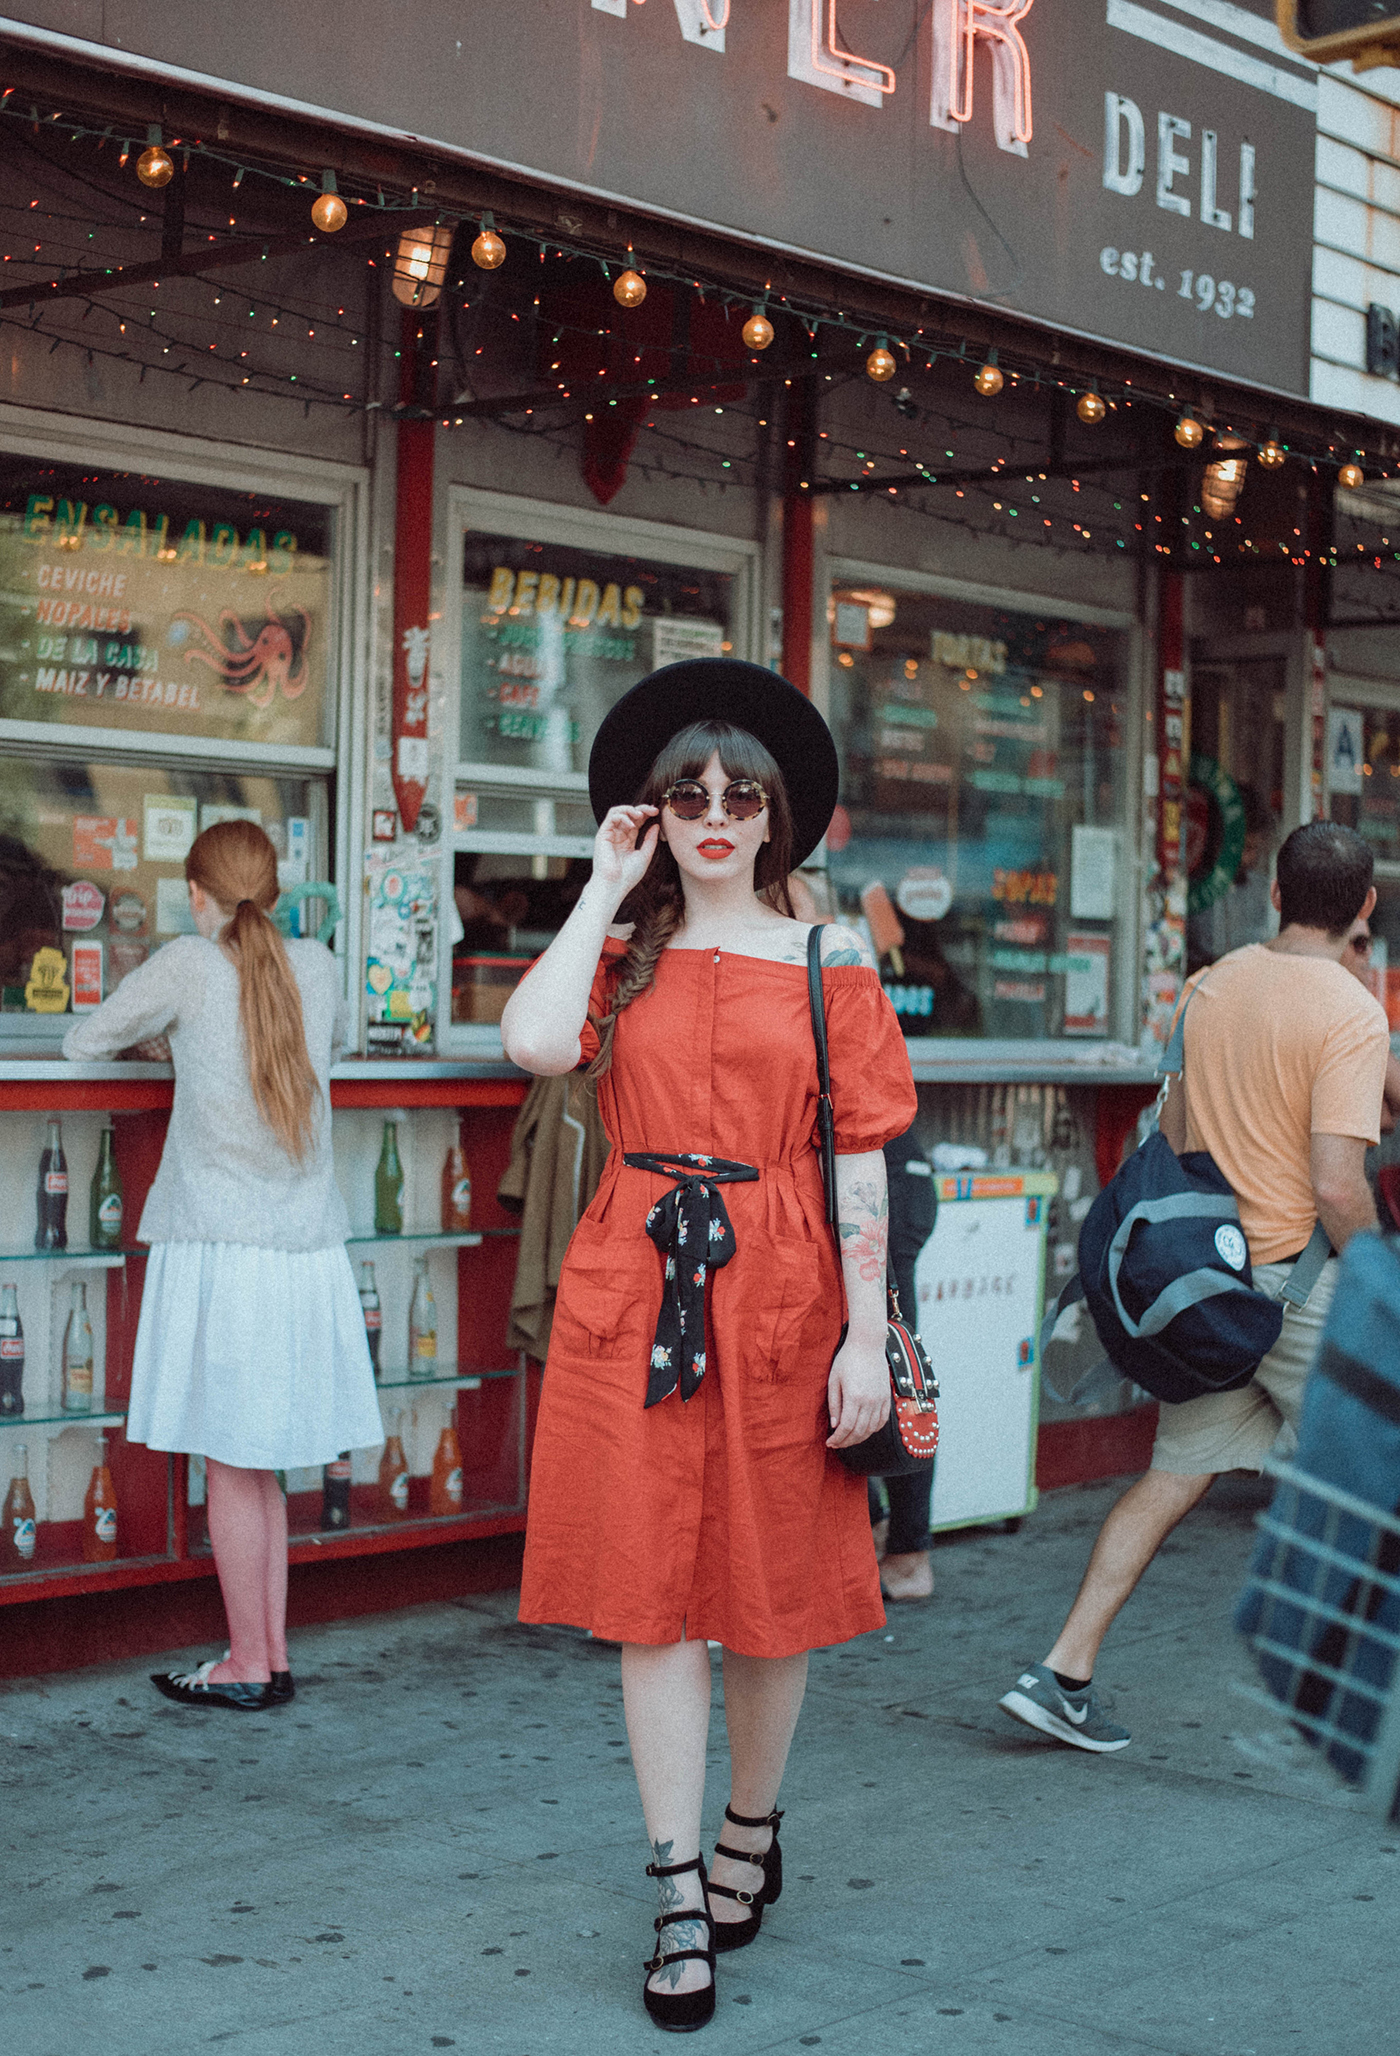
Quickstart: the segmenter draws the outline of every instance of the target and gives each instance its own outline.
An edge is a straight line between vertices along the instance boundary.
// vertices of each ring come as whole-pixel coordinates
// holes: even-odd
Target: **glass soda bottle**
[[[378,1482],[378,1503],[380,1518],[387,1521],[406,1518],[409,1511],[409,1469],[403,1449],[399,1426],[401,1415],[397,1412],[393,1414],[379,1469]]]
[[[24,1412],[23,1379],[25,1356],[24,1334],[17,1303],[17,1287],[12,1284],[0,1285],[0,1418],[18,1417]]]
[[[46,1143],[40,1159],[37,1195],[37,1220],[35,1247],[41,1250],[62,1250],[67,1248],[66,1220],[68,1185],[66,1157],[63,1151],[60,1120],[52,1119],[48,1122]]]
[[[86,1414],[92,1410],[94,1386],[94,1348],[92,1328],[86,1305],[86,1285],[80,1282],[72,1286],[73,1300],[65,1328],[63,1343],[63,1379],[61,1410],[68,1414]]]
[[[359,1296],[363,1313],[369,1352],[376,1380],[380,1377],[381,1368],[380,1351],[382,1331],[382,1308],[376,1282],[373,1262],[362,1260]]]
[[[454,1426],[449,1422],[443,1429],[436,1449],[430,1486],[430,1514],[440,1516],[460,1513],[463,1501],[463,1482],[460,1450]]]
[[[323,1530],[344,1530],[350,1526],[352,1466],[350,1452],[346,1451],[323,1467],[323,1500],[321,1525]]]
[[[123,1188],[115,1163],[113,1126],[109,1119],[102,1131],[98,1163],[93,1177],[90,1195],[89,1240],[93,1249],[115,1249],[121,1246],[123,1217]]]
[[[375,1175],[375,1232],[379,1235],[400,1235],[403,1229],[404,1174],[397,1147],[397,1123],[391,1119],[385,1121],[381,1152]]]
[[[118,1555],[118,1530],[117,1503],[107,1459],[107,1439],[104,1435],[101,1439],[101,1455],[92,1473],[84,1502],[83,1557],[84,1562],[111,1562]]]
[[[435,1303],[430,1285],[427,1256],[416,1258],[412,1296],[409,1314],[409,1352],[408,1375],[413,1380],[433,1379],[437,1372],[437,1332]]]
[[[472,1189],[470,1171],[459,1128],[458,1136],[447,1153],[442,1172],[441,1189],[441,1226],[444,1233],[463,1233],[470,1227],[471,1193]]]
[[[27,1477],[28,1446],[20,1444],[15,1451],[17,1471],[11,1480],[0,1521],[0,1558],[12,1568],[33,1562],[36,1545],[35,1508]]]

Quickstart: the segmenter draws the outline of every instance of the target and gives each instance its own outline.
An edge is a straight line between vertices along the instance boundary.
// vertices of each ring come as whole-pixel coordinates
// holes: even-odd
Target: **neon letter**
[[[990,46],[993,69],[993,126],[998,148],[1024,157],[1033,134],[1030,59],[1018,25],[1030,11],[1030,0],[933,0],[933,93],[930,124],[953,132],[972,120],[974,93],[974,57],[979,37]]]
[[[896,89],[896,74],[890,67],[844,50],[838,39],[835,0],[789,0],[789,37],[788,76],[876,107],[883,106],[883,96]]]

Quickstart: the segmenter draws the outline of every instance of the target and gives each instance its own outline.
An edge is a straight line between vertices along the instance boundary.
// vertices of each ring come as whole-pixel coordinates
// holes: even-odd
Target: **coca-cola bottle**
[[[17,1303],[17,1287],[12,1284],[0,1285],[0,1418],[21,1416],[24,1410],[23,1383],[25,1356],[24,1334]]]
[[[463,1482],[460,1450],[454,1426],[449,1422],[443,1429],[436,1449],[430,1486],[430,1514],[435,1515],[452,1515],[460,1513],[463,1501]]]
[[[12,1569],[33,1563],[36,1545],[36,1529],[35,1508],[27,1477],[28,1446],[21,1444],[15,1450],[16,1474],[12,1477],[0,1521],[0,1559]]]
[[[67,1248],[66,1216],[68,1192],[68,1176],[59,1119],[51,1119],[48,1123],[46,1143],[40,1161],[37,1195],[37,1220],[35,1247],[41,1250],[62,1250]]]
[[[350,1452],[346,1451],[323,1467],[323,1502],[321,1526],[323,1530],[345,1530],[350,1524],[350,1503],[352,1468]]]
[[[361,1261],[361,1274],[359,1296],[363,1312],[368,1348],[374,1373],[377,1381],[381,1372],[380,1352],[382,1333],[382,1308],[375,1277],[374,1265],[370,1260]]]
[[[102,1436],[99,1463],[94,1467],[84,1503],[82,1559],[87,1562],[107,1562],[115,1560],[118,1552],[117,1503],[107,1459],[107,1438]]]

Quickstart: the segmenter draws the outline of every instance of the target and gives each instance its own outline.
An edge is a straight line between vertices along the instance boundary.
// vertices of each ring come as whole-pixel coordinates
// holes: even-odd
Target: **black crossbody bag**
[[[887,1276],[887,1317],[885,1351],[891,1385],[891,1409],[885,1424],[863,1442],[835,1451],[847,1468],[861,1475],[897,1476],[917,1473],[932,1467],[938,1442],[937,1383],[928,1354],[919,1336],[903,1317],[896,1288]],[[810,1012],[816,1052],[819,1088],[817,1116],[818,1143],[827,1217],[840,1256],[834,1117],[820,958],[821,928],[815,925],[809,932],[807,955]]]

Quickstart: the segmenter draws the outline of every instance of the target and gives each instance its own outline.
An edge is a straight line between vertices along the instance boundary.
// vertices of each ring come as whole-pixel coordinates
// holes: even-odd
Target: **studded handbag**
[[[897,1476],[918,1473],[932,1465],[938,1444],[937,1381],[924,1344],[902,1313],[896,1288],[888,1279],[885,1351],[891,1385],[891,1409],[884,1425],[864,1441],[836,1452],[848,1469],[862,1475]],[[807,954],[809,1000],[818,1071],[817,1137],[828,1221],[840,1252],[836,1173],[835,1128],[820,958],[820,925],[809,931]]]

